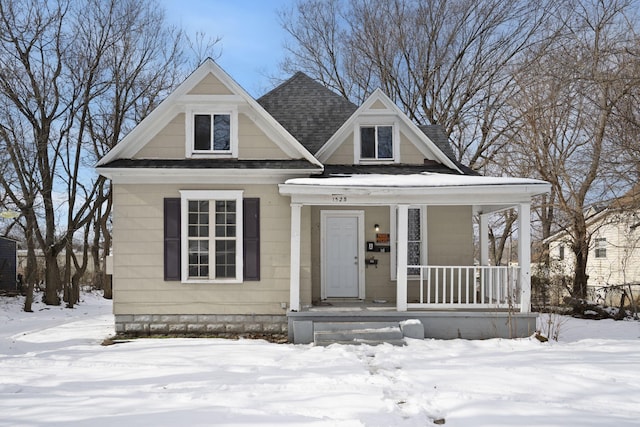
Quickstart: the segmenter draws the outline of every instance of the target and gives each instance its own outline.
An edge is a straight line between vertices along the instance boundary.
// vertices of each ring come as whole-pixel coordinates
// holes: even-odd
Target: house
[[[547,182],[529,179],[479,176],[455,160],[446,137],[438,126],[418,127],[379,89],[357,107],[300,72],[259,99],[255,100],[212,60],[207,60],[97,164],[98,172],[111,180],[113,191],[113,291],[116,332],[123,334],[215,334],[238,332],[287,333],[292,342],[310,342],[329,323],[413,324],[416,336],[477,338],[531,334],[535,328],[535,314],[530,313],[530,199],[549,190]],[[488,266],[488,214],[514,207],[520,212],[519,264],[518,268]],[[474,266],[474,215],[480,216],[481,266]]]
[[[606,204],[590,206],[585,214],[589,239],[589,251],[586,270],[587,278],[587,297],[594,301],[611,305],[619,305],[622,292],[621,285],[630,285],[636,298],[640,289],[640,186],[636,185],[625,194]],[[561,277],[573,277],[575,256],[571,248],[571,235],[565,230],[561,230],[545,240],[549,245],[549,253],[553,268],[550,274],[557,279]]]

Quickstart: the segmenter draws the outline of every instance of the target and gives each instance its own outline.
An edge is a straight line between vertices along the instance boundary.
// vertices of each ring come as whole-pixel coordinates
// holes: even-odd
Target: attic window
[[[237,113],[234,111],[226,111],[214,112],[198,110],[189,110],[186,119],[186,131],[187,157],[193,157],[212,156],[237,157]]]
[[[375,160],[393,160],[393,126],[360,126],[360,158],[364,160],[370,159]]]
[[[230,114],[196,114],[194,117],[194,151],[230,151]]]

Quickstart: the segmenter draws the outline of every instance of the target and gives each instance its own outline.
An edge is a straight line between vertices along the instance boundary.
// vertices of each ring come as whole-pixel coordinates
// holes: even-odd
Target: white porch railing
[[[520,307],[521,287],[519,281],[519,267],[505,266],[408,266],[409,277],[407,283],[407,308],[421,309],[430,308],[507,308],[514,309]]]

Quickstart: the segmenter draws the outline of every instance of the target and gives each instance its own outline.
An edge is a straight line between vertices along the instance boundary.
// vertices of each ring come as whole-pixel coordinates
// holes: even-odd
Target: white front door
[[[360,248],[362,230],[363,213],[359,211],[355,212],[349,211],[322,211],[323,254],[322,267],[323,298],[364,298],[361,275],[364,250]]]

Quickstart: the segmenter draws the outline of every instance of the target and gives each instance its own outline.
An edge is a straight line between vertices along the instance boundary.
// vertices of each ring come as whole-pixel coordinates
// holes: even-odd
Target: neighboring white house
[[[640,187],[636,187],[624,195],[604,207],[590,207],[586,213],[588,234],[590,241],[586,273],[588,277],[588,297],[596,301],[616,305],[621,295],[619,285],[632,284],[635,292],[640,281],[640,206],[639,201]],[[551,259],[555,267],[554,274],[573,277],[575,256],[571,248],[570,236],[566,230],[555,234],[548,238]]]

